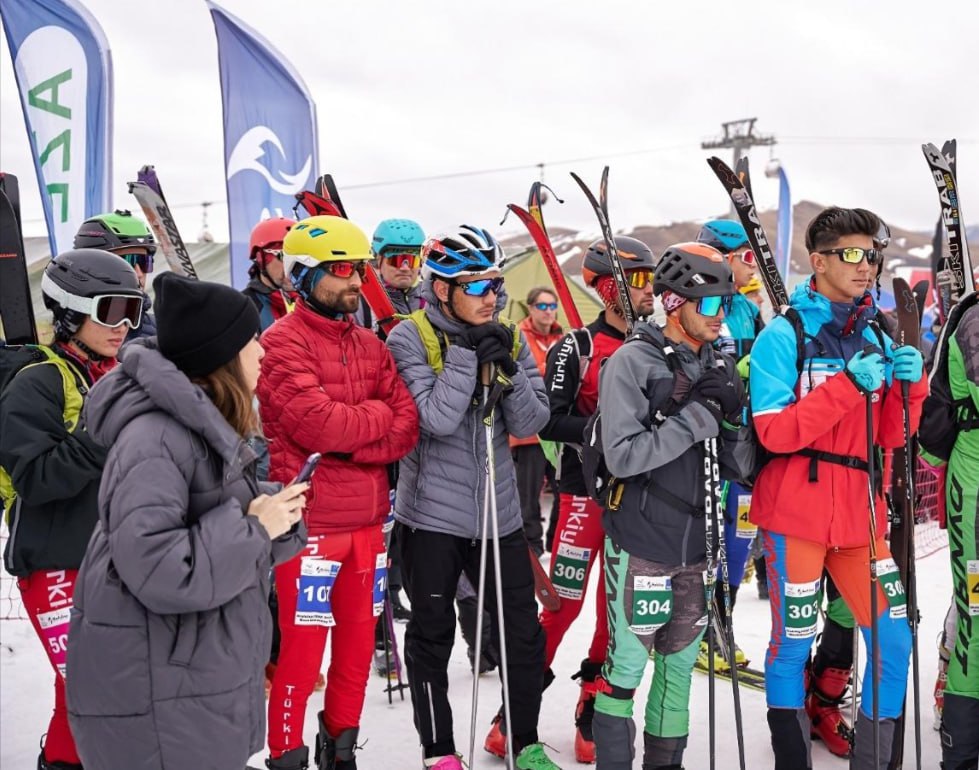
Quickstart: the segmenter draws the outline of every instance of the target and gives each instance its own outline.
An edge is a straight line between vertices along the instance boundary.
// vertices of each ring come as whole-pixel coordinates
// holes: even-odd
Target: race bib
[[[591,557],[592,549],[574,546],[567,543],[560,543],[554,558],[554,563],[552,571],[552,582],[559,597],[574,600],[581,600],[583,595],[587,569]]]
[[[905,592],[902,584],[897,566],[892,557],[877,562],[876,566],[877,576],[886,597],[889,607],[889,617],[894,618],[907,617],[907,608]]]
[[[66,674],[66,656],[70,616],[70,607],[65,607],[36,615],[43,639],[48,647],[49,658],[55,666],[63,679]]]
[[[785,583],[785,633],[788,638],[807,638],[815,636],[818,616],[819,593],[820,581],[816,580],[810,583]]]
[[[736,539],[754,539],[757,532],[757,526],[751,523],[749,519],[749,515],[752,496],[749,494],[738,494],[737,516]]]
[[[633,586],[631,631],[638,635],[650,635],[668,623],[671,617],[673,600],[672,583],[670,576],[635,576]]]
[[[296,625],[310,626],[315,625],[330,627],[335,625],[331,604],[332,591],[341,566],[339,562],[304,555],[301,559],[301,569],[299,581],[299,590],[294,621]]]
[[[377,555],[374,573],[373,588],[373,616],[376,617],[380,616],[384,609],[388,573],[387,562],[387,552],[382,552]]]
[[[969,616],[974,617],[979,616],[979,560],[968,560],[967,565],[966,576]]]

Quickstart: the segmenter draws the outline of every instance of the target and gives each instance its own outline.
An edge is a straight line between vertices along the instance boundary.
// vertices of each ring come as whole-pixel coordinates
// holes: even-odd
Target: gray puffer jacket
[[[263,672],[271,644],[271,623],[267,605],[270,567],[294,557],[304,545],[306,531],[300,527],[272,542],[256,518],[245,515],[249,504],[260,492],[273,493],[279,486],[255,481],[253,454],[204,393],[157,350],[155,338],[132,341],[121,350],[120,365],[92,390],[83,413],[95,441],[110,447],[99,494],[99,519],[76,582],[67,656],[67,695],[71,729],[84,765],[101,770],[243,769],[249,756],[263,748],[265,736]]]
[[[444,370],[437,375],[429,364],[427,353],[414,322],[401,322],[386,340],[400,373],[416,402],[420,420],[420,442],[401,462],[395,510],[396,519],[408,526],[468,538],[478,538],[481,533],[486,448],[480,389],[477,384],[477,359],[474,351],[450,344],[444,355]],[[543,380],[526,342],[522,343],[512,390],[504,394],[495,412],[494,447],[497,504],[501,537],[523,527],[508,434],[520,438],[534,435],[548,423],[549,407]],[[425,285],[426,313],[435,328],[443,331],[451,342],[464,328],[462,324],[443,315],[428,280]],[[498,295],[497,308],[505,298],[505,294]]]

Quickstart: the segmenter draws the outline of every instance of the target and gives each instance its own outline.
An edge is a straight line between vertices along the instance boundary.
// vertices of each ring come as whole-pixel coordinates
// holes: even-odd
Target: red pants
[[[331,658],[324,697],[324,722],[329,735],[336,736],[344,729],[359,726],[373,654],[375,617],[380,614],[386,577],[386,556],[381,526],[377,525],[346,533],[311,536],[307,547],[299,556],[277,567],[275,573],[281,641],[279,657],[269,698],[268,741],[273,759],[304,744],[302,733],[307,701],[313,690],[323,659],[327,637],[331,636]]]
[[[563,636],[581,611],[589,573],[596,559],[601,560],[604,544],[604,532],[601,524],[602,508],[587,496],[576,496],[561,492],[559,499],[559,516],[551,552],[551,578],[561,599],[560,609],[555,612],[543,610],[540,621],[546,635],[545,666],[550,667]],[[598,584],[596,594],[596,624],[588,655],[590,661],[598,663],[604,662],[609,642],[604,575],[600,560]]]
[[[54,711],[49,724],[43,750],[45,761],[50,762],[61,762],[69,764],[81,764],[68,723],[65,694],[65,665],[69,627],[70,611],[77,570],[36,571],[25,578],[17,579],[25,609],[56,673]]]

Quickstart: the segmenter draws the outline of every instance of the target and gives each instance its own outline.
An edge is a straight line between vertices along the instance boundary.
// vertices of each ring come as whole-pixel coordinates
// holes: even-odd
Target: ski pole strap
[[[798,450],[795,454],[799,454],[810,458],[809,482],[814,483],[818,481],[818,462],[826,462],[835,464],[869,473],[870,467],[865,459],[807,448]],[[878,466],[875,458],[875,468]]]

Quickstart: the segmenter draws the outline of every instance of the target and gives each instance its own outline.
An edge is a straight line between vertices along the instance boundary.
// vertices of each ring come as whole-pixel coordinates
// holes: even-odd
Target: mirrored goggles
[[[874,266],[880,263],[883,255],[881,250],[876,248],[866,249],[858,247],[846,247],[819,251],[818,253],[824,255],[837,255],[844,262],[848,264],[860,264],[866,256],[868,264]]]
[[[723,296],[712,296],[700,298],[697,302],[697,312],[703,316],[716,317],[722,309],[727,315],[731,309],[733,297],[729,295]]]
[[[349,278],[356,272],[361,279],[365,278],[367,266],[365,262],[360,261],[356,262],[348,261],[337,261],[335,262],[326,262],[322,263],[324,268],[332,275],[338,278],[345,279]]]
[[[458,286],[468,296],[485,297],[491,292],[499,294],[504,284],[503,276],[489,279],[483,279],[467,282],[453,281],[453,285]]]
[[[120,253],[119,256],[125,260],[129,265],[135,268],[137,267],[144,273],[149,273],[153,271],[153,255],[148,253],[137,253]]]
[[[745,265],[754,266],[758,263],[757,262],[756,255],[751,249],[747,249],[742,253],[737,255]]]
[[[127,322],[131,328],[138,328],[141,323],[144,298],[140,295],[103,294],[92,297],[81,297],[69,293],[57,285],[46,273],[42,275],[41,287],[43,292],[62,308],[80,313],[89,317],[97,324],[111,328],[117,327]]]
[[[404,251],[384,254],[382,257],[388,264],[398,269],[408,268],[411,269],[418,269],[422,262],[420,250],[416,252]]]
[[[540,311],[556,311],[558,307],[558,302],[547,303],[543,302],[538,302],[533,305],[533,307]]]
[[[625,278],[629,286],[636,289],[642,289],[652,282],[653,278],[653,272],[649,270],[633,270],[626,272]]]

